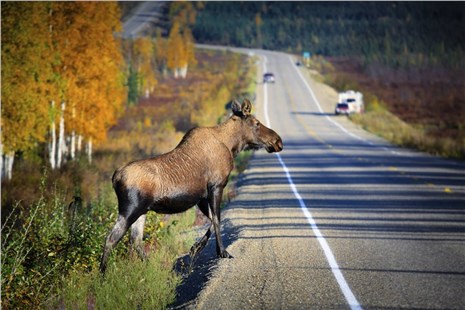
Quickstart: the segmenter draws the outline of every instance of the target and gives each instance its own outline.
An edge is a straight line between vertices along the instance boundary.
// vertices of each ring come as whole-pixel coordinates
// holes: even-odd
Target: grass
[[[397,145],[405,147],[413,148],[418,150],[445,157],[462,159],[465,158],[465,141],[461,144],[449,138],[440,138],[429,136],[427,130],[422,127],[415,127],[403,121],[393,114],[386,110],[374,110],[363,114],[353,115],[349,116],[351,120],[360,125],[365,129]]]
[[[62,305],[67,309],[86,309],[90,308],[103,309],[164,309],[166,305],[174,302],[176,286],[181,282],[181,277],[172,270],[173,261],[182,253],[186,252],[192,244],[194,239],[193,234],[189,232],[195,217],[194,208],[180,215],[171,216],[167,224],[159,233],[163,236],[158,244],[156,251],[151,252],[147,260],[142,261],[137,257],[130,255],[124,258],[118,257],[118,260],[112,260],[103,279],[96,269],[89,273],[73,272],[65,281],[58,298],[51,302],[52,306]],[[178,235],[183,235],[182,240]]]

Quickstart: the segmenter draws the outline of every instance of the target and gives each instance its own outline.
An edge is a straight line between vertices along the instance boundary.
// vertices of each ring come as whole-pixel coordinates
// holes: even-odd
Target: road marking
[[[299,69],[295,66],[291,55],[288,56],[292,66],[296,71],[311,95],[320,113],[322,113],[327,120],[337,127],[342,131],[348,135],[354,138],[364,142],[374,147],[374,143],[355,134],[350,132],[340,124],[335,121],[325,114],[322,108],[313,91],[303,76]],[[402,154],[396,151],[390,149],[386,147],[384,147],[385,150],[395,155],[401,156]]]
[[[299,193],[296,187],[289,170],[281,157],[279,153],[275,153],[287,178],[290,187],[310,225],[314,234],[323,250],[332,272],[335,277],[340,288],[347,302],[352,310],[358,309],[362,309],[361,305],[360,305],[345,279],[327,242],[317,225],[303,199]],[[267,127],[271,127],[268,111],[268,105],[267,84],[264,82],[264,115]],[[263,72],[267,72],[266,67],[267,58],[264,56],[263,67]],[[307,85],[313,97],[313,93]],[[319,109],[321,109],[318,104]]]

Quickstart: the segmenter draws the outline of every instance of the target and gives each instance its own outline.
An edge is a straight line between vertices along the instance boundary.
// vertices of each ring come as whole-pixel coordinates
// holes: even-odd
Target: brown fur
[[[254,117],[250,115],[251,105],[249,101],[245,100],[242,105],[234,101],[233,108],[233,115],[225,122],[214,127],[200,127],[190,130],[183,138],[176,148],[165,154],[152,158],[132,162],[116,170],[113,176],[113,186],[118,197],[119,215],[117,223],[107,238],[100,268],[103,273],[108,253],[116,244],[129,227],[135,223],[132,229],[131,238],[134,244],[141,244],[145,215],[150,210],[160,213],[180,213],[198,204],[201,211],[211,219],[217,238],[217,252],[220,257],[230,257],[222,245],[219,226],[220,216],[219,208],[223,189],[226,185],[234,163],[233,159],[241,151],[247,148],[252,149],[264,148],[269,152],[280,152],[283,147],[281,139],[274,131],[264,126]],[[204,238],[193,246],[191,252],[193,256],[204,247],[211,233],[210,228]]]

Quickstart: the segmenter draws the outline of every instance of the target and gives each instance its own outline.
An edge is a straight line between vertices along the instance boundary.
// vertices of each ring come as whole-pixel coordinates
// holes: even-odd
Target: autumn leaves
[[[2,71],[2,134],[1,155],[2,177],[11,178],[11,169],[16,153],[32,152],[47,160],[52,168],[61,167],[65,158],[73,160],[79,151],[87,150],[90,159],[93,144],[104,140],[109,129],[121,115],[129,95],[136,102],[140,95],[148,96],[156,88],[158,72],[172,72],[175,77],[186,77],[188,64],[195,64],[194,42],[190,28],[195,20],[195,9],[191,3],[182,2],[170,4],[171,29],[168,38],[162,38],[160,34],[155,38],[147,37],[123,41],[118,33],[122,30],[118,4],[113,2],[4,2],[2,6]]]
[[[9,2],[2,5],[2,141],[4,154],[13,154],[18,151],[29,151],[37,148],[37,144],[49,139],[64,137],[64,132],[51,133],[54,129],[58,130],[66,128],[68,144],[61,141],[50,141],[48,154],[52,168],[62,163],[61,156],[79,148],[78,142],[84,140],[90,149],[92,141],[104,140],[108,128],[116,122],[118,114],[122,109],[126,94],[122,73],[124,64],[119,42],[113,33],[120,30],[119,9],[116,3],[80,2]]]

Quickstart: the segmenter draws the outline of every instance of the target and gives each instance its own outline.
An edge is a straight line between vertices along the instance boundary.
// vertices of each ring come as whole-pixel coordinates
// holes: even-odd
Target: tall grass
[[[181,282],[181,277],[172,270],[173,261],[179,254],[187,251],[194,239],[193,233],[187,233],[194,220],[194,210],[192,209],[186,213],[170,217],[169,223],[160,232],[161,237],[156,250],[149,255],[148,259],[143,261],[136,257],[131,255],[111,261],[103,278],[96,269],[89,273],[74,272],[64,281],[64,285],[58,297],[51,304],[55,306],[61,305],[68,309],[85,309],[89,308],[102,309],[162,309],[174,301],[176,286]],[[181,233],[184,238],[178,238]]]
[[[46,191],[48,179],[45,171],[41,180],[40,197],[26,209],[15,208],[2,223],[2,271],[2,309],[28,309],[40,307],[45,299],[53,294],[60,286],[60,279],[69,272],[87,272],[97,265],[102,246],[101,241],[106,233],[106,226],[115,219],[112,210],[106,207],[113,202],[107,200],[108,196],[104,194],[92,204],[84,205],[77,200],[69,205],[65,203],[64,194],[57,189],[52,194],[47,195]]]
[[[351,120],[360,125],[365,129],[397,145],[414,149],[440,156],[461,159],[465,158],[465,140],[452,139],[447,137],[439,137],[430,135],[426,126],[410,124],[402,120],[388,110],[387,105],[376,96],[366,91],[365,95],[366,113],[362,114],[354,114],[350,116]]]

